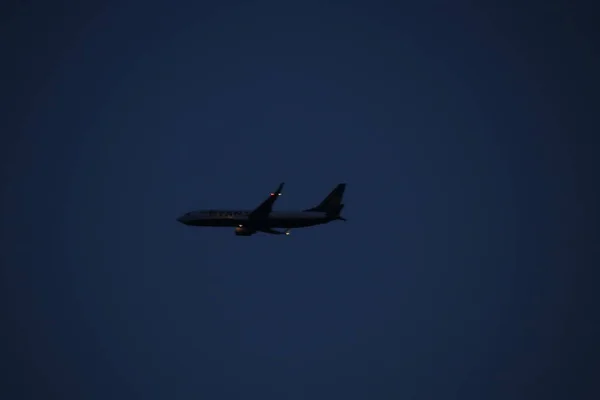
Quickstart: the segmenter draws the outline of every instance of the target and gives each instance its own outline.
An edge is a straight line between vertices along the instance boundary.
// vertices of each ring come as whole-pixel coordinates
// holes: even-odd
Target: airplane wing
[[[277,199],[281,195],[281,191],[284,185],[283,181],[279,186],[276,191],[271,193],[269,197],[254,210],[249,214],[249,219],[260,219],[265,218],[271,213],[273,205]]]
[[[269,229],[259,229],[260,232],[277,235],[289,235],[290,233],[290,229],[286,229],[285,231],[278,231],[273,229],[267,228]]]

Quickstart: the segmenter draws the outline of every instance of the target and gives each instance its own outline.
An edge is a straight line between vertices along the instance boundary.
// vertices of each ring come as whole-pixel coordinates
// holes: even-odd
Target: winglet
[[[254,219],[252,220],[258,219],[265,218],[271,213],[272,207],[274,203],[281,194],[281,191],[284,185],[283,181],[279,186],[275,192],[270,193],[270,196],[265,200],[253,211],[249,215],[249,219]]]
[[[270,194],[272,196],[278,196],[282,194],[282,190],[284,185],[284,182],[282,182],[275,191]]]

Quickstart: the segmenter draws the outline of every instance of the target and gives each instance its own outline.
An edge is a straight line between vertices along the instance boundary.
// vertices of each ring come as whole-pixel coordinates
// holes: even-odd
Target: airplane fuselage
[[[191,226],[222,227],[254,226],[262,228],[294,228],[307,227],[327,223],[338,218],[335,216],[328,215],[324,212],[304,211],[274,211],[269,214],[267,218],[252,221],[249,217],[251,211],[247,210],[200,210],[187,213],[178,219],[181,223]]]
[[[273,205],[282,192],[283,181],[275,191],[271,193],[260,205],[252,210],[234,210],[214,209],[189,212],[176,219],[181,223],[189,226],[206,227],[235,227],[235,236],[250,236],[258,232],[279,235],[289,235],[290,229],[307,227],[324,224],[337,220],[347,221],[339,214],[344,206],[342,199],[346,185],[345,183],[339,183],[317,206],[300,211],[272,211]],[[285,228],[284,233],[272,228]]]

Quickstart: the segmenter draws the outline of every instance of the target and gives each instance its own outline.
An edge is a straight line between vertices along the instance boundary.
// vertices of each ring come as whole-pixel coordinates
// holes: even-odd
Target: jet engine
[[[240,236],[250,236],[255,233],[254,231],[242,226],[240,226],[235,228],[235,235]]]

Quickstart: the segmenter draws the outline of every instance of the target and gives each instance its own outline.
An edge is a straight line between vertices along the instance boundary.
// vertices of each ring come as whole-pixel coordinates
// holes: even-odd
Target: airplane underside
[[[200,226],[209,227],[239,227],[240,225],[244,226],[260,228],[297,228],[308,227],[322,224],[330,221],[325,219],[321,221],[289,220],[269,220],[262,222],[250,222],[247,220],[236,220],[232,219],[214,220],[204,221],[200,220],[191,222],[188,225],[202,227]]]

